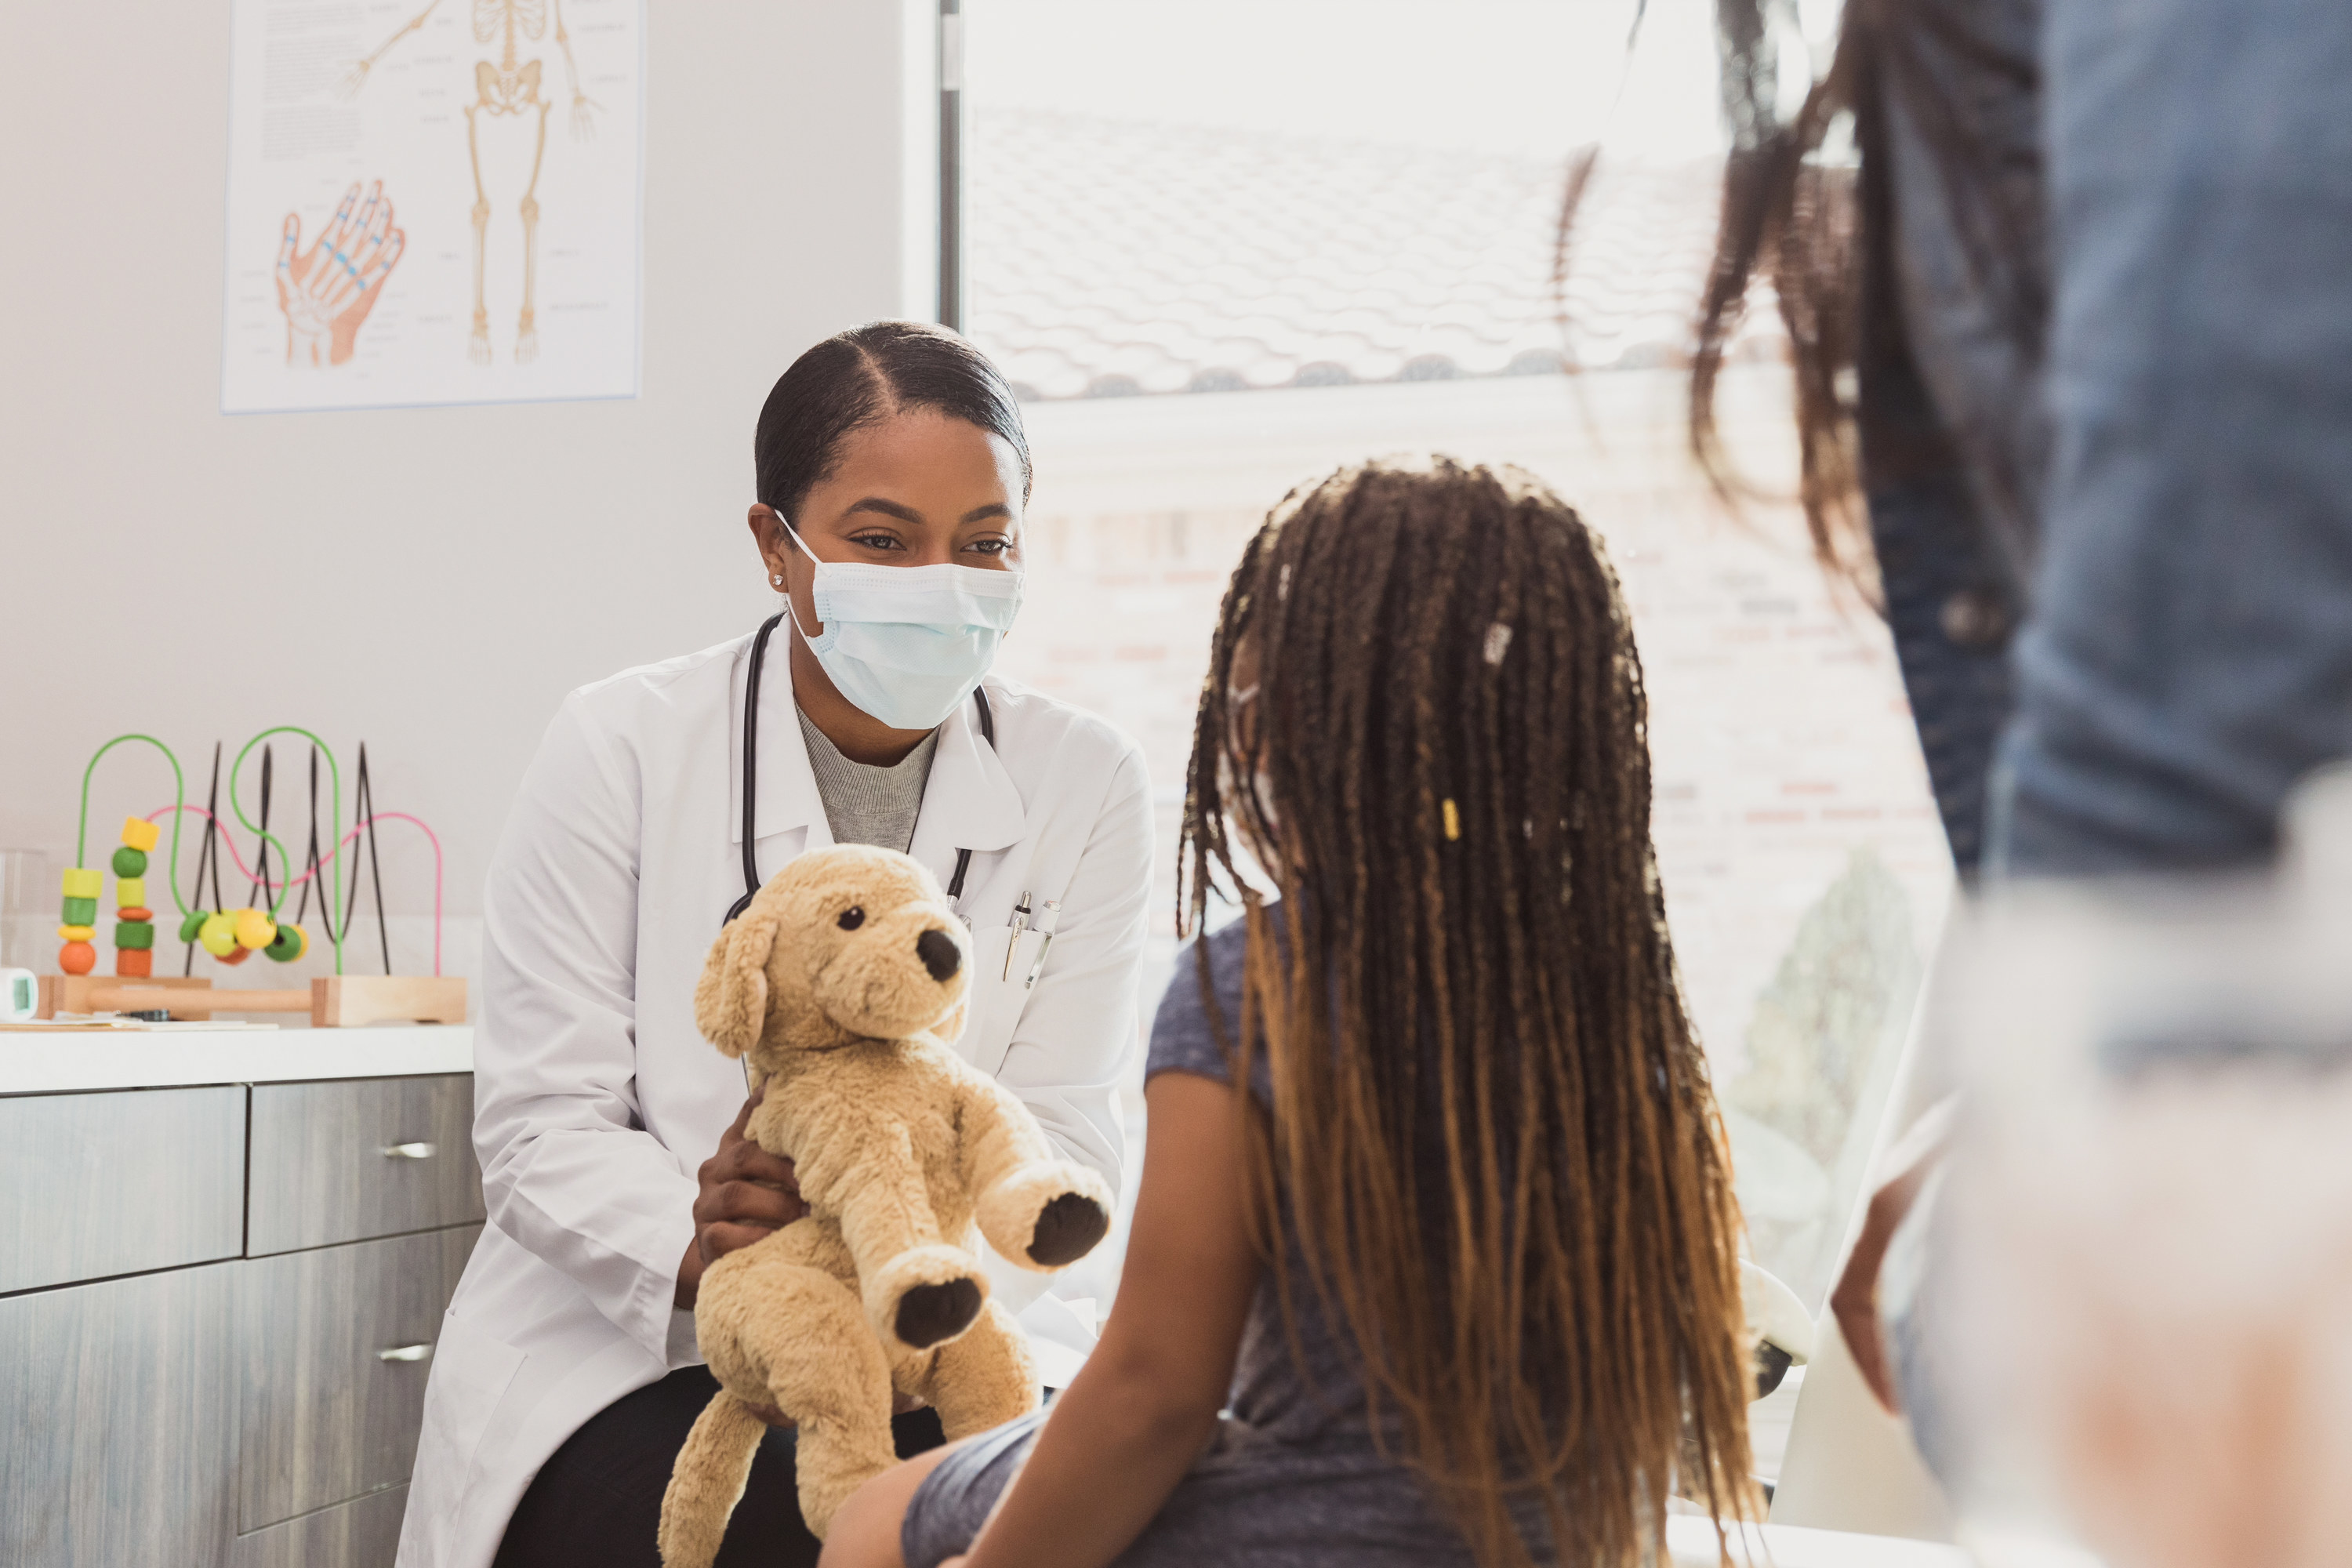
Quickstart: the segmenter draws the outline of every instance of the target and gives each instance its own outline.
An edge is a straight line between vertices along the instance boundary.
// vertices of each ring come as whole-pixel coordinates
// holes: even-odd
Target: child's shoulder
[[[1227,1058],[1237,1041],[1246,936],[1245,922],[1237,920],[1181,948],[1152,1028],[1146,1065],[1146,1079],[1163,1071],[1181,1071],[1228,1082]],[[1208,964],[1205,986],[1201,967],[1204,955]]]

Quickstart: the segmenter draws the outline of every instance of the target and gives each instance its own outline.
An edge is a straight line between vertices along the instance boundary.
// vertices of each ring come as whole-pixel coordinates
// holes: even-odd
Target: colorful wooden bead
[[[97,960],[96,951],[87,941],[68,941],[61,947],[58,956],[59,968],[65,973],[72,975],[84,975],[93,972]]]
[[[148,863],[146,853],[126,846],[115,850],[110,860],[111,868],[118,878],[132,879],[143,876]]]
[[[68,897],[61,901],[61,920],[68,925],[85,925],[93,923],[97,918],[98,901],[95,898],[82,898]]]
[[[253,956],[253,950],[233,944],[226,953],[218,955],[218,961],[225,965],[233,966],[242,963]]]
[[[257,951],[267,947],[276,935],[276,924],[264,912],[252,909],[245,909],[234,912],[232,918],[235,939],[241,947]]]
[[[160,825],[136,816],[131,816],[125,819],[121,836],[121,844],[143,853],[155,848],[160,837]]]
[[[152,976],[152,952],[146,948],[118,948],[115,957],[115,973],[120,978],[147,978]]]
[[[276,937],[265,951],[268,956],[276,962],[289,963],[300,959],[308,951],[308,935],[299,924],[285,921],[278,926]]]
[[[102,892],[104,873],[95,868],[68,868],[62,873],[62,890],[65,897],[96,900]]]
[[[119,906],[140,906],[145,903],[143,878],[132,876],[120,876],[118,881],[116,897]]]
[[[186,912],[180,927],[179,940],[184,942],[191,942],[198,940],[202,930],[210,914],[200,908]]]
[[[213,913],[204,917],[199,927],[196,939],[209,954],[216,958],[224,958],[237,948],[233,921],[226,913]]]
[[[116,915],[119,921],[151,921],[154,919],[152,911],[142,906],[137,905],[119,907]]]
[[[112,938],[113,945],[118,949],[150,949],[153,946],[154,928],[152,922],[125,921],[117,923]]]
[[[58,935],[63,940],[68,942],[87,942],[91,940],[95,934],[93,926],[87,923],[70,923],[60,925],[58,929]]]

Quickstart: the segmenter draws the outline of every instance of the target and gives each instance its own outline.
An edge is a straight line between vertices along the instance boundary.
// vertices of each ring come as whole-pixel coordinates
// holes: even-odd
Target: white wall
[[[0,64],[0,844],[69,856],[81,767],[96,744],[122,730],[150,731],[180,751],[199,804],[212,746],[284,721],[318,730],[346,760],[367,741],[381,808],[412,811],[435,824],[449,851],[449,910],[468,918],[516,783],[562,692],[616,669],[706,646],[751,626],[772,603],[744,529],[754,417],[771,382],[803,347],[853,321],[929,309],[935,59],[921,0],[705,0],[650,6],[647,18],[642,395],[627,402],[235,416],[219,413],[228,4],[14,6]],[[107,759],[92,800],[93,839],[110,847],[122,814],[169,801],[169,773],[152,752],[124,747]],[[430,860],[385,832],[394,916],[430,912]]]

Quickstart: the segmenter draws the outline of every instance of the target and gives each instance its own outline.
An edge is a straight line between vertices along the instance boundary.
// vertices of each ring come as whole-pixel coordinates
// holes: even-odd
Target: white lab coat
[[[741,892],[740,722],[750,637],[575,691],[550,725],[502,837],[486,887],[484,973],[476,1052],[476,1132],[488,1219],[441,1327],[398,1557],[399,1568],[488,1568],[518,1499],[548,1457],[588,1418],[624,1394],[697,1361],[690,1314],[673,1310],[676,1271],[691,1237],[696,1174],[746,1095],[742,1068],[700,1038],[690,995],[724,912]],[[959,1052],[1018,1094],[1061,1151],[1118,1183],[1123,1149],[1114,1089],[1138,1035],[1139,983],[1150,883],[1151,819],[1145,764],[1136,742],[1104,721],[1016,684],[990,679],[996,745],[984,741],[969,700],[943,724],[911,849],[946,885],[961,846],[973,850],[963,897],[975,938],[975,994]],[[755,842],[762,878],[831,837],[793,710],[787,648],[773,638],[763,675]],[[990,1259],[996,1290],[1037,1341],[1069,1340],[1076,1317],[1044,1293],[1044,1279]],[[1034,990],[1023,986],[1040,939],[1024,938],[1004,981],[1011,911],[1021,892],[1063,904],[1049,958]]]

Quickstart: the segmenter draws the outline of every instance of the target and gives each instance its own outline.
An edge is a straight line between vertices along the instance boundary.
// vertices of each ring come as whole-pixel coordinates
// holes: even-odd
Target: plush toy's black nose
[[[930,929],[922,932],[917,942],[917,950],[926,968],[935,981],[944,983],[955,975],[961,965],[961,950],[950,935],[943,930]]]

